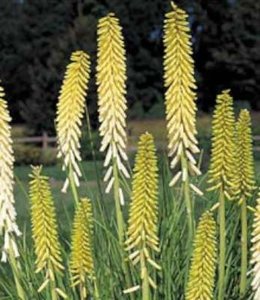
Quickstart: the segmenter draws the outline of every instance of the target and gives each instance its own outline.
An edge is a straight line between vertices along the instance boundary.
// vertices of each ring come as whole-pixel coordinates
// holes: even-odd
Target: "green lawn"
[[[66,173],[62,171],[60,164],[55,166],[48,166],[43,169],[43,173],[49,177],[56,208],[59,221],[62,228],[63,232],[69,230],[70,226],[71,225],[67,223],[72,221],[71,215],[73,214],[74,207],[73,198],[70,191],[65,194],[61,192],[62,186],[65,179]],[[15,177],[16,181],[15,188],[15,195],[16,207],[18,215],[18,222],[21,228],[27,227],[28,229],[30,219],[28,190],[29,176],[31,170],[31,166],[17,166],[15,169]],[[95,164],[92,162],[82,162],[82,167],[86,180],[83,180],[79,190],[80,196],[85,197],[87,196],[94,200],[99,196],[99,191],[96,182],[96,177]],[[102,163],[98,161],[97,165],[99,174],[102,176]]]

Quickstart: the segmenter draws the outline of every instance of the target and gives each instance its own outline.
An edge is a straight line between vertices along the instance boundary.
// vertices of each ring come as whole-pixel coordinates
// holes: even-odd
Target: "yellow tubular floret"
[[[11,118],[8,110],[7,103],[4,99],[5,95],[4,91],[2,87],[0,87],[0,235],[3,235],[4,239],[4,244],[2,248],[2,261],[6,262],[8,256],[12,252],[15,258],[19,256],[19,254],[15,240],[15,236],[19,236],[21,234],[16,223],[16,213],[14,205],[14,197],[13,193],[14,183],[14,176],[13,172],[14,164],[14,159],[12,142],[11,135],[11,128],[10,126]]]
[[[238,185],[238,177],[236,156],[235,135],[235,122],[233,108],[233,101],[229,90],[224,90],[221,94],[217,96],[216,105],[213,117],[212,128],[212,147],[208,183],[210,187],[208,190],[222,190],[227,198],[230,199],[237,193]]]
[[[258,196],[257,203],[254,215],[253,229],[251,243],[252,241],[252,246],[251,250],[252,258],[251,263],[253,264],[253,268],[252,270],[253,274],[253,278],[252,283],[251,283],[254,294],[254,300],[259,300],[260,298],[260,279],[259,281],[260,275],[260,193],[258,193]]]
[[[239,179],[239,197],[241,202],[246,198],[251,197],[254,189],[256,188],[255,176],[254,167],[253,148],[252,141],[251,120],[249,112],[245,109],[241,110],[237,124],[237,151]]]
[[[150,268],[160,269],[159,265],[153,259],[153,253],[159,251],[159,241],[157,233],[158,221],[158,169],[154,143],[152,135],[146,133],[141,136],[138,145],[138,150],[135,161],[132,189],[132,193],[129,216],[128,225],[126,245],[126,250],[130,252],[129,257],[133,264],[134,265],[140,264],[141,281],[147,280],[151,286],[155,288],[156,285],[149,272]],[[128,290],[133,290],[133,288]]]
[[[216,224],[211,212],[206,211],[201,217],[198,225],[194,242],[194,246],[191,265],[189,273],[189,278],[186,291],[185,300],[208,300],[213,299],[214,286],[214,282],[216,263],[217,248],[216,245]]]
[[[63,170],[67,170],[75,184],[79,187],[79,179],[81,176],[81,172],[78,164],[81,160],[80,149],[80,144],[82,120],[85,110],[85,101],[89,79],[90,67],[90,60],[88,55],[82,51],[76,51],[71,56],[71,62],[67,67],[64,80],[62,86],[57,107],[57,115],[56,120],[58,144],[58,158],[63,157]],[[63,191],[66,192],[70,180],[67,178],[63,187]]]
[[[55,209],[48,180],[48,177],[41,175],[42,167],[33,167],[31,176],[30,187],[31,217],[32,231],[32,235],[34,242],[34,246],[36,257],[36,273],[40,272],[44,272],[45,276],[45,281],[39,289],[40,292],[45,287],[52,282],[55,282],[56,273],[61,273],[64,269],[62,262],[60,244],[58,238],[58,234]]]
[[[114,181],[113,169],[112,165],[114,161],[120,174],[126,177],[130,176],[124,164],[127,160],[126,149],[127,138],[126,127],[126,110],[127,108],[125,95],[126,93],[126,67],[125,48],[122,34],[122,30],[119,24],[119,20],[112,14],[111,14],[99,20],[98,27],[98,49],[97,72],[98,98],[100,129],[100,134],[102,138],[101,147],[101,152],[106,151],[106,155],[104,165],[107,169],[104,179],[107,184],[106,192],[108,193],[112,188]],[[119,193],[122,197],[122,192]]]
[[[171,168],[175,168],[181,162],[181,169],[172,180],[170,185],[174,185],[181,177],[185,182],[186,176],[186,172],[197,175],[201,173],[196,164],[194,154],[199,152],[198,146],[196,125],[196,85],[194,75],[194,62],[192,56],[191,38],[188,20],[188,15],[181,9],[172,3],[172,10],[166,14],[164,29],[164,45],[165,49],[164,62],[164,78],[166,90],[165,99],[166,97],[166,117],[167,123],[169,156],[172,157]],[[183,158],[188,162],[188,168],[182,164]]]
[[[84,298],[88,297],[87,296],[86,281],[88,279],[92,280],[94,275],[93,251],[92,246],[93,226],[93,222],[92,209],[91,202],[87,199],[82,199],[78,205],[75,215],[73,228],[72,239],[72,249],[70,262],[70,266],[72,277],[72,285],[81,287]]]

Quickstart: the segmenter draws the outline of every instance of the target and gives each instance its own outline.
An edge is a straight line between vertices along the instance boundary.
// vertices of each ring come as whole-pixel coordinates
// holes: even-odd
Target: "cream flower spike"
[[[57,115],[56,119],[58,143],[58,158],[63,158],[63,170],[67,170],[70,174],[76,186],[80,185],[79,179],[82,175],[78,163],[81,159],[80,150],[80,144],[82,120],[85,109],[85,101],[89,79],[90,67],[90,58],[84,51],[77,51],[71,54],[71,62],[67,67],[64,80],[62,86],[57,107]],[[66,192],[69,184],[69,178],[67,178],[61,191]]]
[[[104,179],[107,183],[106,193],[109,193],[113,185],[115,178],[114,179],[113,160],[119,172],[126,178],[130,177],[124,163],[128,158],[126,154],[127,133],[126,132],[126,110],[127,108],[125,95],[126,93],[126,63],[125,50],[121,27],[117,18],[112,13],[107,16],[99,20],[98,29],[98,50],[97,73],[98,98],[100,129],[99,128],[102,139],[100,151],[102,152],[106,151],[106,155],[104,165],[107,169]],[[120,192],[121,204],[123,201],[123,194],[121,188]]]
[[[21,234],[16,223],[16,213],[14,205],[14,194],[13,196],[14,180],[13,170],[14,164],[14,158],[12,144],[10,123],[11,121],[6,101],[4,99],[5,95],[4,91],[2,87],[0,87],[0,234],[4,236],[4,243],[2,253],[2,261],[6,263],[8,255],[11,253],[17,258],[19,254],[15,239],[15,236],[20,236]]]
[[[179,8],[172,2],[172,11],[166,14],[164,29],[164,45],[165,49],[164,62],[164,76],[166,91],[165,97],[166,99],[166,116],[169,145],[169,157],[173,157],[171,164],[171,168],[176,168],[177,164],[181,164],[181,170],[175,175],[170,184],[172,187],[180,178],[185,181],[188,174],[195,175],[200,175],[201,173],[194,158],[194,154],[199,152],[197,137],[196,122],[196,85],[194,75],[194,61],[192,57],[192,51],[189,25],[187,20],[188,16],[185,11]],[[196,192],[201,193],[195,186],[191,185],[191,188]]]
[[[260,192],[258,192],[258,196],[257,203],[255,210],[254,216],[253,229],[251,243],[252,241],[252,249],[251,247],[252,258],[251,262],[253,265],[252,274],[253,272],[253,279],[251,284],[254,294],[254,300],[259,300],[260,298]]]

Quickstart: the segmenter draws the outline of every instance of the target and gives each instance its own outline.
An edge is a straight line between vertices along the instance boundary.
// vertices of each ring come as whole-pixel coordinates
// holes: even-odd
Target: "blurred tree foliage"
[[[162,115],[164,96],[162,58],[163,53],[162,36],[164,13],[169,10],[170,2],[165,0],[134,0],[128,1],[114,0],[0,0],[0,77],[5,87],[13,116],[16,122],[24,121],[37,132],[44,130],[53,131],[56,102],[66,65],[73,50],[82,49],[88,52],[92,59],[92,77],[88,100],[88,106],[93,124],[96,125],[96,97],[95,74],[96,46],[96,25],[99,18],[112,11],[120,18],[126,43],[128,68],[128,99],[132,117],[142,116],[148,111]],[[260,2],[255,0],[207,0],[193,1],[175,1],[189,12],[193,38],[194,55],[196,60],[196,74],[199,87],[198,94],[200,107],[204,110],[209,110],[213,106],[216,93],[223,88],[230,87],[235,98],[240,101],[248,100],[253,108],[260,108],[258,96],[260,92],[260,23],[259,19],[260,9]]]

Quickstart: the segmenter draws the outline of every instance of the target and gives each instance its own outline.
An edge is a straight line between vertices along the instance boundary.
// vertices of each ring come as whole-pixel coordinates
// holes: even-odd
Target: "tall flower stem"
[[[58,298],[56,290],[56,286],[55,281],[50,280],[52,281],[50,282],[51,294],[51,300],[58,300]]]
[[[80,292],[80,300],[83,300],[87,297],[85,297],[84,286],[81,282],[80,284],[80,290],[79,288]]]
[[[141,259],[141,267],[143,271],[142,289],[142,300],[150,300],[150,294],[149,279],[147,269],[145,263],[145,255],[143,251],[142,250]]]
[[[103,199],[102,188],[101,189],[100,179],[100,175],[98,169],[97,163],[97,159],[95,150],[94,145],[92,131],[92,127],[91,127],[89,111],[87,105],[86,108],[86,118],[88,134],[91,148],[92,156],[92,157],[94,161],[95,170],[96,176],[96,180],[99,192],[101,199]]]
[[[188,217],[189,237],[189,242],[193,240],[194,232],[194,215],[192,201],[191,197],[191,193],[189,184],[188,165],[186,157],[182,154],[181,161],[183,173],[186,174],[183,183],[183,187],[184,197],[186,205],[187,217]]]
[[[75,203],[76,206],[79,202],[79,197],[76,185],[75,186],[75,182],[73,176],[73,170],[71,166],[69,168],[69,179],[71,190]]]
[[[122,267],[126,280],[127,286],[131,287],[131,283],[129,269],[127,265],[126,264],[124,257],[124,220],[120,202],[120,198],[119,191],[120,186],[118,172],[117,165],[115,159],[113,161],[113,166],[114,186],[114,196],[116,212],[117,227],[119,243],[120,245],[120,250],[122,261]],[[134,299],[132,294],[130,294],[130,298],[133,300]]]
[[[131,293],[135,290],[141,289],[143,300],[149,300],[151,296],[150,293],[150,288],[156,289],[155,270],[161,270],[160,266],[156,261],[156,253],[160,253],[159,242],[159,238],[157,233],[158,219],[158,171],[156,151],[153,136],[146,132],[145,134],[141,135],[138,144],[138,150],[135,159],[135,163],[133,175],[131,199],[129,214],[127,235],[127,239],[125,242],[126,250],[129,254],[128,258],[134,267],[139,266],[140,276],[140,283],[133,287],[123,292],[125,293]]]
[[[222,300],[224,299],[225,281],[225,266],[226,246],[226,238],[225,217],[225,199],[223,190],[221,188],[219,196],[219,272],[218,293],[218,300]]]
[[[240,280],[240,297],[244,298],[246,290],[247,284],[247,265],[248,253],[247,244],[248,240],[247,233],[248,228],[247,221],[247,200],[253,195],[253,191],[256,187],[255,176],[254,163],[253,150],[252,137],[251,120],[249,111],[243,108],[240,112],[236,127],[237,162],[238,171],[239,177],[238,184],[238,197],[241,210],[241,257]]]
[[[120,248],[123,244],[124,240],[124,223],[123,216],[120,203],[119,188],[120,187],[119,183],[119,179],[117,165],[115,159],[113,161],[113,167],[114,185],[114,198],[116,211],[116,215],[117,225],[118,235],[120,246]]]
[[[248,255],[247,242],[248,237],[247,236],[247,232],[248,228],[247,223],[247,207],[245,199],[242,201],[241,208],[241,265],[240,284],[240,296],[243,297],[245,293],[246,289],[247,279],[247,259]]]
[[[95,279],[94,282],[94,299],[96,300],[100,300],[99,291],[96,281]]]

